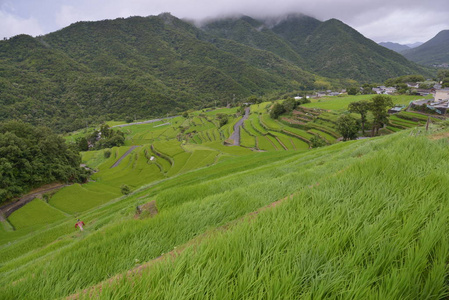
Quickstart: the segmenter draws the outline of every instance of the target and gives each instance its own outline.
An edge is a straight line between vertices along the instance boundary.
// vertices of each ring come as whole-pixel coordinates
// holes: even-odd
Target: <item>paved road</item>
[[[240,128],[243,124],[246,119],[248,119],[250,111],[250,109],[248,106],[245,110],[245,114],[234,126],[234,131],[231,136],[230,139],[234,140],[234,145],[239,146],[240,146]]]
[[[122,155],[110,168],[112,168],[117,167],[122,160],[132,152],[135,148],[139,147],[141,146],[132,146],[129,150]]]
[[[180,116],[173,116],[171,117],[165,118],[161,118],[150,120],[139,122],[124,124],[112,126],[111,128],[119,127],[123,127],[135,125],[146,124],[152,123],[160,121],[167,119],[172,119]]]

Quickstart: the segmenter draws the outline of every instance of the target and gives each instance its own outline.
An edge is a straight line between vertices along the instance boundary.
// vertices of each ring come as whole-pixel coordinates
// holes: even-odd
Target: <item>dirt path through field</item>
[[[6,204],[0,207],[0,221],[2,222],[6,221],[6,218],[10,216],[13,212],[24,206],[26,204],[30,202],[34,199],[41,196],[46,193],[58,190],[69,185],[58,183],[51,184],[45,185],[39,188],[34,190],[15,201],[11,203]]]
[[[236,146],[240,146],[240,127],[243,125],[244,121],[248,119],[250,111],[250,107],[247,107],[245,110],[245,114],[234,126],[234,131],[231,136],[230,139],[234,140],[234,145]]]
[[[110,168],[113,168],[118,166],[122,160],[132,152],[135,148],[140,147],[141,146],[131,146],[131,148],[120,157]]]

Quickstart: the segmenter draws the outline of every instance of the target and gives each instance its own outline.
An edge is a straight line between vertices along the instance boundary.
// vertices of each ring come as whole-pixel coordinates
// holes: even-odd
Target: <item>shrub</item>
[[[122,184],[120,188],[121,189],[121,193],[124,195],[128,195],[131,191],[130,187],[128,185],[124,184]]]
[[[103,153],[105,158],[109,158],[111,155],[111,151],[108,149],[103,152],[105,153]]]

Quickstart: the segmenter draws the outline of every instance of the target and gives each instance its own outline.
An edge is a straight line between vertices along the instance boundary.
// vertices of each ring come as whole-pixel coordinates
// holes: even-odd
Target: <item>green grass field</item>
[[[256,105],[241,131],[241,147],[223,145],[239,118],[233,116],[238,108],[191,113],[189,118],[178,117],[171,121],[125,127],[126,146],[112,148],[110,158],[105,157],[105,150],[90,151],[82,153],[82,162],[96,171],[88,184],[73,184],[56,192],[49,202],[34,200],[11,215],[0,229],[0,299],[60,299],[105,281],[97,292],[100,299],[153,299],[168,298],[265,299],[331,298],[424,299],[446,296],[449,251],[444,233],[448,228],[445,190],[448,147],[447,139],[434,140],[427,137],[443,125],[433,124],[429,133],[416,128],[402,133],[400,128],[414,128],[427,120],[426,116],[404,112],[390,118],[391,124],[385,131],[398,133],[389,136],[335,144],[310,150],[307,141],[317,134],[332,144],[339,136],[334,127],[344,103],[362,100],[357,96],[331,99],[309,104],[335,106],[337,111],[322,112],[301,128],[271,119],[265,110],[272,102]],[[111,278],[173,250],[187,247],[179,256],[162,259],[141,271],[140,275],[115,280]],[[156,200],[158,214],[150,219],[135,215],[136,206]],[[216,113],[229,113],[229,123],[218,129],[215,118]],[[74,230],[74,222],[78,217],[86,222],[86,230],[81,232]],[[139,145],[116,167],[110,168],[132,145]],[[131,195],[122,195],[120,188],[124,183],[131,188]],[[255,213],[259,209],[282,199],[278,206]],[[395,102],[408,102],[411,97],[396,97]]]
[[[103,299],[155,299],[181,297],[202,298],[206,295],[221,299],[248,299],[349,298],[413,299],[444,298],[447,292],[447,262],[449,258],[449,243],[445,233],[449,229],[446,190],[449,147],[446,139],[432,140],[414,130],[378,138],[337,144],[309,151],[274,151],[227,158],[210,167],[168,178],[143,188],[128,196],[106,203],[84,212],[82,218],[86,223],[86,229],[82,234],[73,228],[74,218],[58,220],[50,227],[44,227],[10,244],[0,247],[0,299],[47,299],[64,298],[104,281],[103,285],[86,294],[79,294],[81,298],[97,297]],[[134,219],[135,204],[156,201],[159,212],[154,218]],[[114,277],[160,256],[164,257],[144,268],[136,275],[130,274],[118,279]],[[282,201],[255,214],[251,213],[278,200]],[[180,248],[179,256],[163,254]],[[194,153],[205,145],[193,145]]]
[[[358,95],[356,96],[334,97],[327,97],[316,99],[310,99],[313,102],[302,105],[303,107],[312,108],[317,108],[331,110],[346,110],[349,104],[352,102],[364,100],[370,100],[374,95]],[[391,96],[394,104],[401,105],[408,105],[411,101],[425,98],[428,99],[432,95],[426,97],[420,96],[413,96],[402,95],[398,96]]]

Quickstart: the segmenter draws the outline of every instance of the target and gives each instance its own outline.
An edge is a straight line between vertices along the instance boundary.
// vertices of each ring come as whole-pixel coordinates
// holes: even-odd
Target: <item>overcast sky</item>
[[[0,0],[0,38],[13,36],[18,34],[25,33],[33,36],[40,35],[55,31],[78,21],[91,21],[123,17],[157,15],[163,12],[169,12],[180,18],[201,19],[234,14],[244,14],[255,17],[262,16],[274,16],[289,13],[301,13],[312,16],[322,21],[332,18],[339,19],[357,30],[367,37],[377,42],[388,41],[402,43],[425,42],[442,30],[449,29],[449,0],[434,0],[429,2],[421,0],[188,0],[34,0]]]

